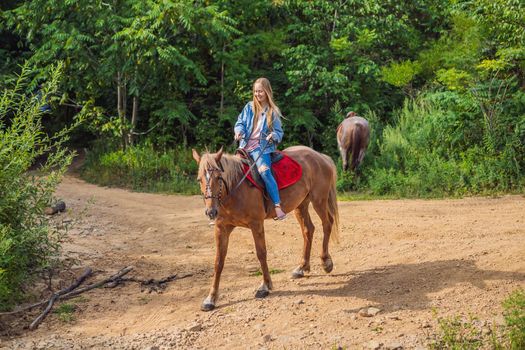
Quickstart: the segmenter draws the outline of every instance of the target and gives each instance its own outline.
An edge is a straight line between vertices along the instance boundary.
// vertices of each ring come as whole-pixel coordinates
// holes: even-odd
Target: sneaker
[[[281,208],[280,206],[275,206],[276,215],[278,216],[274,217],[274,220],[279,221],[286,219],[287,215],[286,214]]]

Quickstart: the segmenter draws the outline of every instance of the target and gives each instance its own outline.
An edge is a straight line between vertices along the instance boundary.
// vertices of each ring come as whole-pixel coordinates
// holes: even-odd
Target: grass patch
[[[148,296],[142,296],[138,298],[138,299],[140,305],[145,305],[152,301],[153,300],[152,297]]]
[[[382,326],[377,326],[373,328],[372,327],[372,331],[376,332],[377,333],[382,333],[384,329]]]
[[[270,269],[269,272],[271,275],[278,274],[284,272],[285,272],[285,270],[279,269]],[[262,271],[259,270],[251,274],[251,276],[262,276]]]
[[[525,349],[525,292],[523,289],[519,289],[510,295],[503,303],[504,310],[504,315],[507,327],[508,342],[511,349]]]
[[[75,304],[76,303],[85,303],[89,301],[90,299],[84,296],[79,296],[74,298],[73,299],[72,297],[71,302]]]
[[[56,313],[59,320],[65,323],[70,323],[74,321],[75,320],[74,313],[77,307],[75,304],[71,303],[62,303],[58,308],[54,310],[54,313]]]
[[[222,311],[223,313],[228,314],[235,312],[235,309],[231,306],[229,306],[222,309]]]
[[[398,199],[403,198],[395,194],[387,195],[376,195],[371,193],[363,192],[339,192],[336,198],[340,201],[353,201],[376,200],[387,200]]]
[[[509,349],[514,350],[525,349],[525,293],[521,288],[512,293],[508,298],[503,301],[505,324],[501,326],[489,326],[478,320],[475,316],[471,316],[467,319],[463,317],[459,316],[438,319],[439,331],[428,345],[430,349],[464,349],[468,350],[473,349],[487,348],[496,349]]]
[[[483,330],[475,324],[476,319],[472,317],[466,320],[459,316],[455,316],[450,318],[440,318],[438,321],[440,332],[438,338],[428,346],[432,349],[479,349],[483,343]]]

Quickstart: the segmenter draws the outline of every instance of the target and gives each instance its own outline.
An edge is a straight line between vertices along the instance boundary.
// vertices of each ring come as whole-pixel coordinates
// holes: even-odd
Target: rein
[[[259,155],[250,166],[247,171],[244,175],[234,187],[231,191],[229,191],[226,182],[221,175],[224,170],[217,168],[211,168],[207,169],[209,176],[206,176],[206,183],[205,194],[203,194],[203,200],[216,198],[218,200],[219,206],[223,206],[226,201],[240,186],[250,173],[255,165],[257,161],[262,155],[270,143],[274,143],[270,139],[266,144],[261,151]],[[219,189],[217,195],[214,195],[211,190],[210,182],[211,176],[216,170],[219,174],[217,177],[219,184]],[[227,193],[223,198],[222,193],[223,183]]]
[[[274,142],[271,140],[269,140],[266,144],[261,151],[259,155],[250,166],[244,175],[241,179],[228,195],[228,196],[232,194],[234,191],[238,189],[238,188],[247,177],[249,175],[253,168],[256,164],[257,160],[263,155],[265,150],[271,142],[272,143]]]

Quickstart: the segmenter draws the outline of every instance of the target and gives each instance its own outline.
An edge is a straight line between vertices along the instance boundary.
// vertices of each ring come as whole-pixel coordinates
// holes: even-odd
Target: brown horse
[[[235,227],[243,227],[251,229],[255,244],[257,256],[261,266],[263,280],[254,297],[261,298],[266,297],[272,288],[272,283],[267,263],[267,255],[265,239],[264,220],[276,216],[273,203],[265,203],[262,192],[249,184],[247,180],[240,182],[243,177],[241,158],[223,153],[222,148],[219,152],[199,154],[193,149],[193,156],[199,165],[198,177],[206,208],[206,214],[211,220],[215,220],[215,232],[216,252],[213,282],[208,296],[203,302],[201,309],[206,312],[214,309],[218,296],[220,277],[225,262],[230,234]],[[292,277],[297,278],[303,277],[305,273],[310,271],[310,255],[314,229],[308,209],[310,202],[321,219],[324,233],[321,257],[323,268],[328,274],[333,268],[333,263],[327,248],[332,232],[337,241],[339,217],[336,196],[336,168],[331,158],[304,146],[293,146],[283,151],[302,166],[302,177],[298,182],[280,191],[282,209],[286,212],[293,211],[301,227],[304,241],[302,261],[298,267],[293,270]]]
[[[350,166],[351,171],[355,171],[364,158],[366,150],[368,146],[370,135],[370,130],[368,121],[361,117],[357,116],[355,112],[349,112],[346,117],[339,125],[337,129],[337,140],[343,163],[343,171],[348,171],[348,162],[349,154],[352,153],[352,158]]]

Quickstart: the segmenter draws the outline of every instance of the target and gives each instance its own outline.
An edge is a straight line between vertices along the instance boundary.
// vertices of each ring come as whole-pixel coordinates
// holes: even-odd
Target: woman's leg
[[[260,149],[255,151],[250,154],[255,159],[258,171],[262,178],[265,184],[266,189],[270,197],[276,208],[277,218],[281,219],[285,217],[285,213],[281,210],[280,205],[280,198],[277,184],[275,179],[271,171],[271,161],[270,154],[263,154],[259,156]]]

